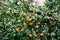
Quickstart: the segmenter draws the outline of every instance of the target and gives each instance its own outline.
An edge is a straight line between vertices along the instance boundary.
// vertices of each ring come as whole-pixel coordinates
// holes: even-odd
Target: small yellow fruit
[[[32,28],[32,31],[34,31],[34,28]]]
[[[28,14],[27,18],[29,19],[30,17]]]
[[[19,32],[20,28],[18,28],[20,27],[16,28],[16,32]]]
[[[31,11],[33,11],[33,8],[28,9]]]
[[[22,32],[24,32],[24,29],[19,30]]]
[[[31,27],[33,24],[33,23],[29,23]]]
[[[40,36],[43,36],[45,34],[41,33],[40,32]]]
[[[21,21],[22,20],[18,20],[19,24]]]
[[[37,23],[40,24],[40,22]]]
[[[40,22],[37,22],[36,25],[39,26],[40,24]]]
[[[31,22],[32,20],[33,19],[29,18],[28,21]]]
[[[36,32],[34,31],[31,33],[36,34]]]
[[[32,34],[29,34],[29,37],[32,37]]]
[[[23,26],[27,26],[27,24],[25,23],[23,23]]]
[[[45,23],[45,27],[47,24],[48,23]]]
[[[35,14],[36,17],[39,15]]]
[[[48,17],[48,20],[50,20],[50,17]]]
[[[53,24],[56,24],[56,22],[55,20]]]
[[[36,19],[35,16],[32,16],[32,19]]]

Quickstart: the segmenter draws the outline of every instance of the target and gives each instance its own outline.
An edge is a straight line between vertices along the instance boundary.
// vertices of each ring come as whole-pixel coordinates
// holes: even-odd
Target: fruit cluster
[[[6,0],[1,0],[0,3],[1,3],[0,8],[0,40],[59,40],[59,37],[58,37],[60,34],[59,35],[60,25],[60,10],[58,9],[60,7],[58,3],[56,6],[58,7],[57,10],[59,11],[56,11],[56,10],[54,2],[51,1],[53,3],[49,3],[51,2],[49,1],[48,1],[44,4],[47,5],[43,7],[39,6],[37,7],[32,4],[33,1],[31,0],[18,0],[12,1],[8,0],[10,1]],[[54,7],[51,9],[51,4],[53,4],[52,6]]]

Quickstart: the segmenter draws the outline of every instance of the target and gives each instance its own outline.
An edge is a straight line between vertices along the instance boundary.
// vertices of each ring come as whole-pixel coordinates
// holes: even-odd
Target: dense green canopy
[[[34,1],[32,0],[0,0],[0,40],[60,40],[60,0],[46,0],[45,5],[46,6],[38,6],[34,5]]]

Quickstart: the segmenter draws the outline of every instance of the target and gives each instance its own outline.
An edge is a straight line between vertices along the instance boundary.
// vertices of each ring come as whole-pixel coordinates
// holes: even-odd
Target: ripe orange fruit
[[[23,0],[23,2],[27,2],[29,0]]]
[[[27,26],[27,24],[25,23],[23,23],[23,26]]]
[[[16,32],[19,32],[20,28],[18,28],[20,27],[16,28]]]

